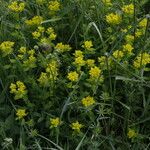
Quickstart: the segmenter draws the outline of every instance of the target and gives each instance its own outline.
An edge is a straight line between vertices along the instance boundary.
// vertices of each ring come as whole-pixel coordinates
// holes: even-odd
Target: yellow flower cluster
[[[112,4],[111,0],[102,0],[103,4],[107,6],[112,6]]]
[[[89,67],[93,67],[94,66],[95,60],[91,59],[87,59],[86,62],[86,63],[88,66]]]
[[[1,51],[3,56],[6,56],[12,53],[13,51],[13,47],[15,43],[10,41],[5,41],[1,43],[0,46],[0,51]]]
[[[40,25],[42,23],[43,19],[41,16],[34,16],[32,19],[28,20],[25,21],[26,24],[32,26],[36,25]]]
[[[145,18],[139,22],[139,27],[144,28],[146,28],[148,20],[149,19]]]
[[[48,7],[51,12],[52,10],[52,13],[54,13],[60,10],[60,3],[56,0],[52,1],[51,2],[50,0],[49,5]]]
[[[129,129],[127,134],[128,138],[133,138],[137,137],[137,132],[134,131],[136,130],[130,129]]]
[[[24,61],[23,59],[23,66],[25,70],[25,71],[29,71],[28,70],[36,67],[36,57],[34,56],[35,52],[35,50],[34,49],[27,51],[26,55],[29,57],[27,58],[26,56]]]
[[[83,125],[81,124],[77,121],[75,123],[74,121],[71,125],[72,130],[74,130],[74,131],[79,133],[81,129],[82,127],[83,129]]]
[[[100,76],[101,72],[101,70],[96,66],[93,67],[89,70],[90,78],[95,79],[96,79]]]
[[[27,116],[26,110],[24,109],[17,109],[16,115],[17,117],[17,119],[22,119],[26,116]]]
[[[56,117],[58,118],[54,118],[52,119],[51,117],[50,122],[50,128],[54,128],[58,127],[61,123],[60,118]]]
[[[55,47],[55,50],[62,53],[65,52],[72,50],[71,49],[70,45],[66,44],[64,44],[61,42],[62,43],[58,43]]]
[[[149,54],[145,52],[146,53],[140,54],[136,57],[136,59],[133,63],[134,67],[136,68],[145,67],[146,65],[150,63],[150,54]]]
[[[95,49],[91,48],[93,47],[93,45],[92,41],[86,41],[83,43],[85,44],[81,46],[84,48],[84,49],[90,51]]]
[[[16,84],[12,83],[11,82],[10,89],[10,93],[14,94],[15,95],[14,99],[16,100],[21,99],[26,99],[27,97],[27,92],[26,87],[23,82],[19,81],[17,81]]]
[[[134,13],[134,5],[132,4],[128,4],[130,5],[125,5],[122,7],[122,11],[126,14],[129,15],[133,15]]]
[[[124,55],[124,53],[122,51],[118,50],[114,51],[113,54],[114,58],[120,60]]]
[[[41,72],[40,76],[38,80],[38,81],[40,84],[40,85],[45,87],[49,86],[49,79],[47,75],[47,73]]]
[[[120,15],[116,13],[111,13],[107,15],[106,18],[106,22],[112,25],[117,25],[121,23],[122,19]]]
[[[67,78],[71,81],[78,81],[79,75],[76,71],[71,71],[73,72],[69,72]]]
[[[11,11],[18,12],[22,12],[23,11],[25,7],[25,3],[23,2],[20,3],[16,1],[12,2],[8,7]]]
[[[38,39],[42,34],[45,30],[45,28],[41,26],[39,26],[36,31],[32,32],[32,35],[34,39]]]
[[[41,72],[40,76],[38,80],[38,82],[39,82],[41,86],[47,87],[50,86],[50,82],[53,81],[55,81],[57,78],[58,73],[58,69],[57,66],[58,66],[56,61],[54,60],[52,60],[48,65],[47,63],[46,72]]]
[[[127,34],[125,37],[125,41],[128,43],[133,43],[134,41],[134,36],[132,35]]]
[[[52,60],[47,66],[46,71],[49,75],[49,79],[52,80],[56,80],[57,79],[58,71],[58,67],[57,69],[58,65],[57,62],[54,60]]]
[[[49,27],[46,32],[47,32],[48,36],[49,34],[49,39],[51,40],[55,40],[57,36],[56,33],[55,33],[53,28],[51,27]]]
[[[84,53],[80,50],[76,50],[74,56],[75,54],[75,59],[74,64],[77,66],[84,66],[86,62],[85,62],[83,54]]]
[[[23,60],[24,56],[25,55],[27,51],[26,47],[20,47],[19,51],[18,49],[19,54],[16,56],[21,60]]]
[[[127,53],[128,54],[132,54],[133,49],[134,49],[132,45],[130,44],[127,44],[123,45],[123,52]]]
[[[90,96],[88,96],[86,97],[81,100],[82,104],[84,107],[88,107],[94,104],[95,102],[94,98]]]

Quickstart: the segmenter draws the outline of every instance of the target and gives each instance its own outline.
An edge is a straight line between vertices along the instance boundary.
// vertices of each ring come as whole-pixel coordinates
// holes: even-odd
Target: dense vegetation
[[[45,150],[49,149],[54,150],[97,150],[101,149],[108,150],[146,150],[150,149],[150,49],[150,43],[149,0],[46,0],[1,0],[0,3],[0,149],[13,150]]]

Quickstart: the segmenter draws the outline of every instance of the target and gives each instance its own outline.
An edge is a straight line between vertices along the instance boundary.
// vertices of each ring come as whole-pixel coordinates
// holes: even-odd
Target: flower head
[[[11,11],[18,12],[22,12],[23,11],[25,7],[25,3],[23,2],[20,3],[16,1],[12,2],[8,7]]]
[[[79,133],[81,129],[82,127],[83,129],[83,125],[81,124],[77,121],[75,123],[74,121],[71,125],[72,130],[73,130]]]
[[[10,93],[14,94],[15,95],[14,99],[16,100],[21,99],[26,99],[27,97],[27,92],[26,87],[23,82],[19,81],[17,81],[16,84],[12,83],[11,82],[10,89]]]
[[[89,70],[90,78],[96,78],[96,79],[100,76],[101,72],[101,70],[96,66],[93,67]]]
[[[149,54],[145,52],[146,53],[140,54],[136,57],[136,58],[133,63],[134,67],[139,69],[140,67],[144,67],[148,64],[150,63],[150,54]]]
[[[67,78],[71,81],[78,81],[79,75],[76,71],[71,71],[73,72],[69,72]]]
[[[131,129],[129,129],[127,134],[128,138],[133,138],[137,137],[137,132],[136,134],[135,130]]]
[[[90,96],[86,96],[88,97],[83,98],[81,101],[83,105],[83,106],[88,107],[94,104],[95,102],[94,98]]]
[[[116,13],[111,13],[107,15],[106,18],[106,22],[113,25],[117,25],[121,23],[122,19],[120,15]]]
[[[0,51],[1,51],[3,56],[6,56],[12,53],[13,51],[13,47],[15,43],[10,41],[5,41],[1,43],[0,46]]]
[[[132,45],[130,44],[126,44],[124,45],[123,46],[123,51],[128,54],[131,54],[133,49],[134,49]]]
[[[27,20],[24,22],[28,25],[32,26],[36,25],[40,25],[42,23],[43,19],[41,16],[35,16],[29,20]]]
[[[27,117],[27,113],[25,111],[27,110],[23,109],[17,109],[16,115],[17,117],[17,119],[23,119],[26,115]]]
[[[62,43],[58,43],[55,47],[55,49],[59,52],[63,53],[71,50],[71,49],[70,45],[66,44],[64,44],[61,42]]]
[[[58,127],[61,123],[60,118],[56,117],[58,118],[51,118],[50,121],[50,128],[54,128]]]
[[[92,41],[86,41],[85,40],[84,45],[82,45],[83,48],[90,51],[91,50],[93,50],[92,46],[93,48],[93,44]]]
[[[122,7],[122,11],[126,14],[129,15],[133,15],[134,13],[134,5],[132,4],[128,4],[130,5],[125,5]]]

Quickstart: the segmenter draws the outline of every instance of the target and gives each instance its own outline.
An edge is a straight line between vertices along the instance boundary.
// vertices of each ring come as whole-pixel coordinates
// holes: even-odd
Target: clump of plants
[[[0,142],[2,149],[22,150],[31,149],[57,149],[62,150],[77,149],[92,149],[96,150],[101,149],[140,149],[149,149],[150,135],[149,117],[150,105],[150,65],[149,22],[150,15],[145,13],[144,8],[147,1],[121,0],[123,1],[111,0],[86,0],[82,1],[78,0],[69,0],[65,1],[55,0],[33,0],[19,1],[21,0],[6,1],[2,0],[0,3],[0,18],[1,22],[0,35],[0,121]]]

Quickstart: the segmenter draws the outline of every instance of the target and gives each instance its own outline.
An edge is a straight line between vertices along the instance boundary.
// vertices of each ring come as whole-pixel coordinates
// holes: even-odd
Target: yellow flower
[[[131,54],[133,49],[134,49],[131,44],[125,44],[127,45],[123,45],[123,51],[128,54]]]
[[[93,50],[92,46],[93,47],[92,41],[86,41],[85,40],[84,45],[82,45],[83,48],[87,50]]]
[[[101,72],[101,70],[96,66],[94,67],[92,67],[89,72],[90,76],[90,78],[96,78],[96,79],[100,76]]]
[[[131,129],[129,129],[127,134],[128,138],[133,138],[137,137],[137,132],[136,134],[135,130]]]
[[[74,54],[75,57],[83,57],[83,52],[80,50],[76,50]]]
[[[134,5],[132,4],[128,4],[130,5],[126,5],[122,7],[122,11],[126,14],[129,15],[133,15],[134,13]]]
[[[139,38],[140,37],[143,35],[143,30],[141,30],[137,29],[135,33],[135,37]]]
[[[78,66],[84,66],[85,64],[85,62],[82,56],[75,58],[75,60],[74,64]]]
[[[150,54],[149,54],[145,52],[146,53],[140,54],[138,55],[134,61],[133,64],[135,68],[145,67],[146,65],[150,63]]]
[[[55,12],[59,11],[60,9],[60,3],[56,0],[55,1],[51,1],[49,2],[49,6],[48,7],[50,11]]]
[[[86,59],[86,65],[87,63],[88,67],[93,67],[95,62],[96,61],[92,59],[88,59],[87,61]]]
[[[33,34],[32,35],[34,39],[38,39],[41,35],[41,33],[36,31],[31,33]]]
[[[16,115],[17,117],[17,119],[23,119],[26,115],[27,117],[27,113],[25,111],[27,110],[23,109],[17,109]]]
[[[133,35],[129,35],[129,34],[125,36],[125,39],[127,43],[133,43],[134,41],[134,36]]]
[[[64,52],[70,51],[71,49],[70,45],[66,44],[64,44],[61,42],[62,43],[58,43],[55,47],[55,49],[59,52],[63,53]]]
[[[51,33],[49,37],[51,41],[52,40],[55,40],[57,36],[55,33]]]
[[[117,25],[121,23],[122,19],[120,15],[116,13],[117,14],[113,13],[111,13],[107,15],[106,18],[106,22],[113,25]]]
[[[23,11],[25,7],[25,3],[22,2],[20,3],[16,1],[12,2],[8,7],[11,11],[18,12],[22,12]]]
[[[57,117],[58,118],[54,118],[52,119],[51,117],[50,122],[50,128],[54,128],[58,127],[61,123],[60,119]]]
[[[119,59],[121,59],[124,55],[125,54],[121,51],[117,50],[113,52],[113,54],[114,58]]]
[[[13,51],[13,47],[15,43],[10,41],[5,41],[1,43],[0,46],[0,50],[2,53],[3,57],[4,57],[12,53]]]
[[[145,18],[139,22],[139,27],[144,28],[146,28],[148,20],[149,19]]]
[[[49,85],[49,80],[47,74],[48,73],[41,72],[41,74],[38,80],[38,81],[40,84],[40,85],[45,87]]]
[[[19,51],[18,52],[22,54],[25,54],[27,51],[26,47],[20,47]]]
[[[86,96],[88,97],[83,98],[81,101],[83,105],[83,106],[88,107],[94,104],[95,102],[94,98],[90,96]]]
[[[46,33],[50,35],[52,33],[54,33],[54,29],[51,27],[47,28],[47,29]]]
[[[47,65],[46,70],[48,78],[52,81],[55,81],[57,79],[58,73],[58,67],[57,69],[58,65],[57,62],[54,60],[53,60],[48,64]]]
[[[37,29],[38,32],[43,33],[45,30],[45,28],[41,26],[40,25]]]
[[[111,0],[103,0],[101,1],[105,4],[104,5],[108,6],[112,6]]]
[[[15,96],[14,100],[15,98],[15,100],[22,99],[23,97],[23,99],[27,97],[27,92],[26,87],[23,82],[19,81],[17,81],[16,84],[12,83],[11,82],[10,89],[10,93],[14,94]]]
[[[79,75],[76,71],[71,71],[73,72],[69,72],[67,78],[71,81],[78,81]]]
[[[38,25],[42,23],[43,19],[41,16],[34,16],[32,19],[28,20],[25,21],[26,24],[31,26],[36,25]]]
[[[83,125],[81,124],[77,121],[75,123],[74,121],[71,125],[72,130],[73,130],[79,133],[81,129],[82,127],[83,129]]]

